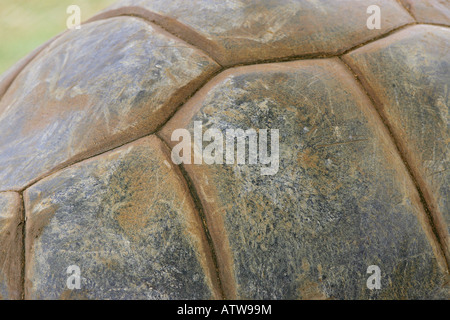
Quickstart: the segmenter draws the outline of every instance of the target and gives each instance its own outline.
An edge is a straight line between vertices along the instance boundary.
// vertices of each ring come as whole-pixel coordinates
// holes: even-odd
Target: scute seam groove
[[[153,134],[158,131],[167,124],[184,104],[197,92],[216,76],[225,71],[232,68],[261,64],[284,62],[303,60],[338,58],[352,51],[360,48],[375,41],[380,40],[404,29],[417,25],[430,25],[428,24],[410,23],[397,28],[379,37],[374,38],[362,44],[358,45],[338,54],[328,54],[322,53],[289,57],[281,59],[265,60],[254,62],[223,67],[219,65],[219,69],[214,72],[208,77],[189,95],[177,106],[169,117],[164,122],[151,132],[147,132],[135,138],[124,141],[118,145],[107,149],[84,158],[73,161],[68,161],[65,163],[61,164],[54,169],[31,181],[20,189],[4,190],[0,190],[1,191],[7,191],[22,192],[43,179],[57,172],[77,163],[102,154],[115,149],[149,135]]]
[[[412,12],[403,4],[401,0],[396,0],[396,1],[402,9],[403,8],[417,23],[418,21]]]
[[[408,173],[409,177],[412,181],[417,191],[426,216],[427,220],[435,238],[435,240],[445,261],[446,272],[450,274],[450,259],[444,243],[445,235],[443,229],[445,228],[439,228],[436,221],[443,220],[438,218],[440,214],[431,208],[437,208],[437,206],[428,202],[423,194],[427,191],[426,185],[421,184],[408,160],[408,149],[402,146],[400,139],[395,134],[389,121],[378,106],[380,105],[376,96],[368,89],[364,85],[357,73],[341,56],[340,61],[347,67],[354,77],[359,86],[370,100],[372,104],[389,134],[397,152],[401,159]]]
[[[209,231],[207,219],[204,208],[201,202],[199,194],[195,188],[192,180],[182,165],[177,166],[180,170],[180,174],[181,178],[185,180],[192,199],[194,203],[200,219],[202,223],[202,228],[207,240],[210,251],[213,261],[220,293],[221,293],[222,299],[227,300],[228,296],[225,292],[223,286],[223,281],[221,275],[220,267],[218,261],[215,247],[214,242]],[[156,134],[155,135],[170,152],[172,150],[163,138],[160,135]]]
[[[128,7],[122,7],[118,9],[109,10],[98,14],[87,20],[86,23],[118,17],[136,17],[146,21],[146,22],[157,26],[178,39],[191,45],[206,55],[220,66],[222,66],[217,57],[215,57],[214,50],[219,51],[216,45],[193,29],[181,23],[177,20],[167,17],[137,6],[130,6]],[[169,23],[161,23],[166,20]],[[207,50],[210,46],[213,50]]]
[[[138,14],[131,12],[108,16],[109,13],[114,13],[114,10],[107,11],[92,18],[83,23],[84,24],[94,21],[107,19],[122,16],[138,17],[163,29],[183,41],[190,44],[200,51],[206,53],[209,58],[218,64],[220,68],[210,76],[182,102],[175,109],[165,122],[160,125],[157,129],[151,132],[130,140],[104,151],[67,164],[49,172],[28,184],[19,190],[2,190],[1,192],[13,191],[14,192],[19,192],[22,202],[23,218],[23,248],[22,253],[23,257],[22,282],[22,298],[25,299],[25,290],[26,254],[25,250],[26,246],[26,215],[23,194],[25,190],[41,180],[57,172],[80,162],[113,150],[149,135],[156,133],[174,116],[184,103],[190,99],[194,94],[206,85],[209,81],[220,73],[228,69],[240,66],[280,62],[338,57],[354,75],[362,89],[372,102],[377,112],[380,116],[391,136],[396,149],[404,164],[419,194],[420,199],[435,237],[446,263],[447,273],[450,271],[450,258],[442,241],[443,237],[435,224],[434,214],[438,214],[430,209],[434,206],[427,203],[422,190],[424,187],[419,184],[417,179],[405,157],[397,139],[392,133],[392,129],[376,107],[375,100],[368,92],[357,75],[349,65],[342,59],[342,55],[346,54],[354,50],[376,41],[383,39],[399,31],[415,25],[431,25],[449,28],[447,25],[432,23],[419,23],[412,13],[400,3],[399,3],[409,14],[415,21],[393,29],[383,34],[345,50],[333,54],[327,53],[315,53],[268,60],[260,60],[247,63],[237,64],[223,67],[219,60],[210,49],[209,51],[207,47],[201,48],[198,43],[193,43],[168,30],[167,27]],[[189,187],[192,199],[198,208],[202,223],[203,228],[208,240],[213,258],[222,296],[226,298],[220,278],[220,271],[217,261],[216,254],[208,228],[201,202],[199,195],[193,187],[191,179],[182,166],[179,167]],[[66,31],[51,39],[38,50],[25,59],[24,65],[19,67],[8,79],[3,79],[7,83],[4,91],[0,98],[0,102],[6,93],[19,74],[44,50],[59,37],[65,33]],[[178,27],[183,26],[187,32],[195,33],[195,37],[201,41],[208,43],[207,39],[194,30],[193,30],[173,19],[171,23],[179,23]],[[167,146],[166,142],[156,134],[161,141]],[[157,15],[157,14],[147,10],[150,15]],[[162,19],[167,19],[169,18],[158,15]],[[209,45],[214,46],[210,41]]]

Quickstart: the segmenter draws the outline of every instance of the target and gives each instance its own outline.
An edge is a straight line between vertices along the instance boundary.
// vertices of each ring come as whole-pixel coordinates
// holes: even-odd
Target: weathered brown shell
[[[450,2],[443,0],[300,0],[294,1],[122,0],[91,19],[78,30],[66,31],[34,51],[0,78],[0,299],[15,299],[449,299],[450,246],[449,99],[450,87]],[[178,143],[170,138],[175,129],[193,130],[195,120],[219,129],[278,129],[280,133],[280,164],[276,175],[261,176],[259,166],[247,164],[173,164],[170,150]],[[382,271],[381,290],[371,290],[366,286],[368,266],[377,265]],[[367,28],[367,8],[375,4],[381,8],[381,30]],[[81,290],[67,288],[67,267],[78,265],[82,276]]]

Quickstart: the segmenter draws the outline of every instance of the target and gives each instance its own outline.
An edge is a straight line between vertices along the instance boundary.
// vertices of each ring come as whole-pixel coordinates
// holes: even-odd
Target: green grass
[[[4,72],[16,62],[40,45],[66,29],[66,21],[69,16],[66,12],[66,8],[70,5],[78,5],[81,10],[81,20],[84,21],[88,19],[98,12],[116,1],[117,0],[8,0],[1,0],[0,7],[0,74]]]

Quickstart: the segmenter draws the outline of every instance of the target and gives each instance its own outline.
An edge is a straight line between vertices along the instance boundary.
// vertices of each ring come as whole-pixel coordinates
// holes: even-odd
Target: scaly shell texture
[[[0,299],[450,299],[449,280],[450,248],[450,150],[450,0],[190,0],[123,0],[109,7],[74,30],[68,30],[36,49],[0,77]],[[261,166],[247,163],[175,164],[172,160],[173,132],[179,128],[194,135],[195,123],[202,122],[202,130],[279,129],[279,168],[275,175],[261,175]],[[381,9],[380,28],[368,28],[368,8],[374,4]],[[377,266],[381,271],[379,288],[368,287],[368,266]],[[71,265],[79,268],[80,288],[69,287]]]

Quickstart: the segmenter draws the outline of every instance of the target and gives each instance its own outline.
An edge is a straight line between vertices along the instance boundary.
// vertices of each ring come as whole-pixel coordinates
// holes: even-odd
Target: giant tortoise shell
[[[0,78],[0,296],[6,299],[448,299],[450,200],[449,144],[450,46],[450,2],[446,0],[226,0],[124,0],[114,4],[76,29],[66,31],[35,50]],[[278,146],[279,161],[273,174],[261,174],[262,162],[252,163],[251,139],[265,132],[279,140],[267,140],[266,153]],[[244,161],[220,161],[220,132],[244,132]],[[175,131],[201,136],[175,154],[174,150],[188,137],[173,139]],[[208,163],[183,161],[205,152],[209,142],[215,146]],[[370,12],[374,5],[380,9],[378,18]],[[208,142],[204,135],[210,128],[214,134]],[[379,18],[379,25],[369,23]]]

